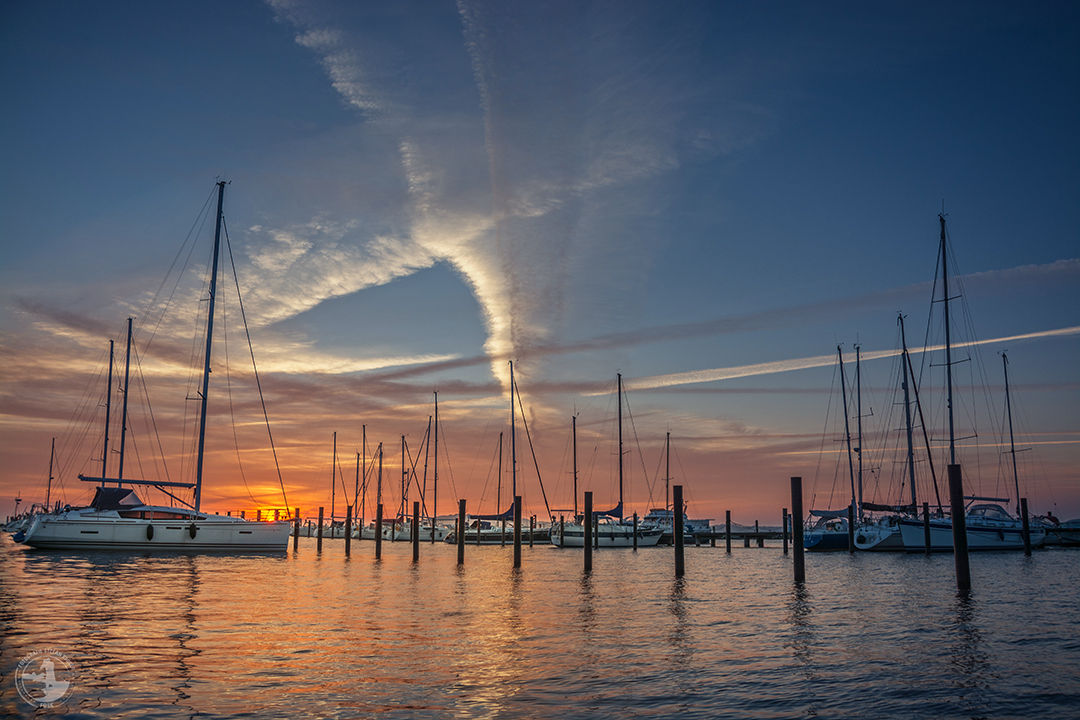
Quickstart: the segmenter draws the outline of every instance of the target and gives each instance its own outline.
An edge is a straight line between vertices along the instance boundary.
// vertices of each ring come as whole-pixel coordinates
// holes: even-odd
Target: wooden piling
[[[466,499],[459,499],[459,510],[456,539],[457,543],[457,564],[461,566],[464,562],[465,550],[466,508]]]
[[[298,549],[298,544],[300,529],[300,509],[296,507],[294,518],[293,545],[293,549],[294,551]]]
[[[971,591],[971,584],[966,525],[965,508],[961,467],[959,464],[948,465],[948,473],[952,519],[954,559],[956,571],[957,592],[964,595]]]
[[[923,502],[923,517],[924,539],[924,550],[926,555],[929,556],[932,551],[931,538],[930,521],[929,502]]]
[[[782,508],[782,526],[783,548],[783,554],[788,556],[789,550],[788,519],[788,512],[787,508]]]
[[[317,551],[321,552],[322,549],[323,533],[324,508],[320,506],[319,510],[317,534]]]
[[[791,477],[792,515],[792,535],[794,552],[793,565],[794,582],[799,583],[805,583],[805,569],[803,523],[802,477]]]
[[[351,505],[347,505],[345,526],[344,547],[345,556],[349,558],[351,550],[351,536],[352,514],[353,509]]]
[[[726,513],[725,526],[726,547],[726,551],[729,555],[731,552],[731,512],[729,509]]]
[[[591,490],[584,493],[584,509],[583,524],[584,570],[587,574],[592,571],[592,517],[593,499]]]
[[[529,546],[534,548],[534,533],[536,521],[535,515],[530,516],[529,541]]]
[[[684,574],[684,548],[683,525],[683,485],[672,485],[673,495],[674,524],[673,528],[675,553],[675,577],[682,577]]]
[[[257,514],[256,519],[257,522],[261,522],[262,518],[262,513],[261,509],[257,510]]]
[[[635,511],[633,514],[633,549],[636,551],[638,548],[638,515]]]
[[[383,506],[382,503],[377,503],[377,513],[375,527],[375,559],[381,559],[382,530]]]
[[[521,531],[522,509],[522,500],[521,496],[514,496],[514,549],[513,568],[520,568],[521,564],[521,544],[522,540]]]
[[[1024,555],[1030,557],[1031,555],[1031,542],[1027,498],[1021,498],[1020,501],[1022,528],[1022,534],[1024,545]]]
[[[413,506],[413,514],[411,538],[413,546],[413,562],[419,562],[420,532],[420,505],[419,501],[414,501]]]
[[[559,536],[560,540],[559,544],[560,548],[565,546],[565,516],[560,514],[560,531]]]

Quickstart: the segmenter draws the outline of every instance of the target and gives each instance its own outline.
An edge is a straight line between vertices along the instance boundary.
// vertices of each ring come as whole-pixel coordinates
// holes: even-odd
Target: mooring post
[[[684,574],[684,548],[683,525],[683,485],[673,485],[673,508],[675,512],[674,523],[675,569],[675,577],[682,577]]]
[[[529,546],[532,547],[534,546],[534,536],[535,522],[536,518],[535,515],[530,516],[529,541]]]
[[[482,521],[479,519],[477,519],[476,524],[476,542],[477,546],[481,545],[482,537]]]
[[[466,511],[466,499],[459,499],[459,514],[458,518],[456,539],[457,543],[457,564],[461,566],[464,562],[465,547]]]
[[[351,549],[351,536],[352,514],[352,505],[347,505],[345,525],[344,548],[345,556],[349,558]]]
[[[324,508],[320,506],[319,510],[317,534],[317,551],[321,552],[322,549],[323,533]]]
[[[588,573],[592,571],[592,515],[593,499],[591,490],[584,493],[583,539],[584,555],[584,571]]]
[[[298,544],[300,528],[300,509],[295,507],[293,540],[293,547],[294,551],[298,549]]]
[[[1026,498],[1020,498],[1022,529],[1022,534],[1024,545],[1024,550],[1025,556],[1031,556],[1031,542],[1027,500]]]
[[[635,511],[633,514],[633,549],[636,551],[638,547],[638,515]]]
[[[262,512],[260,508],[257,512],[256,520],[257,522],[261,522],[262,518]]]
[[[805,583],[805,575],[802,496],[802,477],[791,477],[791,486],[792,509],[791,513],[792,523],[792,534],[794,553],[793,566],[795,583]]]
[[[930,519],[929,502],[923,502],[923,518],[924,540],[924,549],[927,556],[931,555],[932,549],[931,540]]]
[[[598,516],[593,518],[592,522],[593,540],[593,545],[594,549],[599,549],[599,521]]]
[[[956,572],[957,591],[961,594],[968,594],[971,589],[971,584],[966,527],[966,523],[961,466],[958,464],[948,465],[948,473],[952,519],[954,557]]]
[[[560,548],[565,546],[565,516],[560,514],[560,525],[559,537],[560,539],[559,544]]]
[[[514,496],[514,568],[520,568],[521,564],[521,543],[522,539],[521,532],[522,508],[522,500],[521,496]]]
[[[729,509],[726,513],[725,526],[726,547],[726,551],[729,555],[731,552],[731,512]]]
[[[375,558],[377,559],[381,558],[382,531],[383,503],[377,503],[377,513],[375,525]]]
[[[414,501],[413,506],[413,514],[411,538],[413,546],[413,562],[419,562],[420,532],[420,505],[419,501]]]
[[[855,528],[855,509],[853,504],[849,504],[848,511],[848,550],[849,554],[854,554],[855,550],[854,538]]]
[[[783,549],[783,554],[787,556],[789,551],[788,532],[788,512],[787,508],[782,508],[782,527]]]

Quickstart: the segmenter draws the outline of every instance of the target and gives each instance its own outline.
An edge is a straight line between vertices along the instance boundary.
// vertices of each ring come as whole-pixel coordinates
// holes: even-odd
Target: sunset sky
[[[0,353],[0,516],[45,498],[51,439],[58,443],[53,497],[77,505],[92,494],[76,475],[101,473],[108,340],[122,363],[127,317],[133,316],[152,421],[133,380],[127,476],[186,478],[195,393],[188,374],[214,227],[199,218],[219,179],[226,180],[225,218],[282,477],[274,471],[233,288],[214,354],[204,509],[330,508],[332,436],[350,493],[364,425],[368,455],[384,443],[384,502],[396,503],[403,435],[417,458],[439,391],[439,513],[452,513],[459,498],[494,513],[499,432],[509,433],[509,360],[513,360],[532,445],[517,425],[518,479],[528,514],[545,515],[533,452],[552,508],[571,508],[570,419],[577,413],[579,487],[614,505],[614,377],[621,372],[629,392],[624,425],[628,513],[663,505],[664,435],[671,432],[671,483],[685,485],[690,516],[778,524],[791,476],[803,476],[808,505],[837,508],[848,503],[836,354],[841,345],[851,392],[856,344],[860,345],[865,499],[900,502],[902,465],[897,455],[897,313],[913,352],[942,341],[933,291],[943,208],[962,286],[951,290],[959,349],[956,383],[965,399],[986,380],[992,399],[955,402],[968,490],[1014,500],[1000,353],[1007,351],[1021,489],[1034,512],[1080,518],[1080,8],[1073,3],[427,2],[272,1],[75,3],[34,0],[0,5]],[[935,466],[944,468],[941,358],[916,351]]]

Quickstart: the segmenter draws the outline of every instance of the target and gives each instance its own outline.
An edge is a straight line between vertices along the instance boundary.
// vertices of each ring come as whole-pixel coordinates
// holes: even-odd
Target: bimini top
[[[113,510],[141,506],[145,504],[135,493],[133,489],[127,488],[113,488],[97,487],[95,495],[90,507],[96,510]]]

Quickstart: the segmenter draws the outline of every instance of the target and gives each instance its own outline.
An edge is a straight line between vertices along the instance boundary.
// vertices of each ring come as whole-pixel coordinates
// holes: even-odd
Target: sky
[[[117,474],[121,375],[129,316],[135,328],[125,476],[182,481],[191,477],[198,358],[217,182],[224,180],[228,278],[222,280],[210,387],[204,510],[292,508],[341,516],[356,483],[358,453],[377,475],[376,449],[383,444],[384,504],[399,503],[403,446],[440,515],[454,512],[459,497],[480,513],[509,505],[515,473],[527,516],[574,506],[572,424],[577,426],[578,492],[593,491],[598,507],[618,501],[616,375],[624,378],[624,495],[627,513],[664,505],[664,481],[684,485],[690,517],[774,525],[790,502],[790,477],[803,477],[806,508],[845,508],[852,493],[847,434],[860,451],[865,500],[903,503],[909,491],[903,396],[899,393],[898,316],[902,313],[924,420],[913,420],[918,500],[933,500],[925,446],[940,477],[948,460],[943,355],[939,270],[940,213],[947,221],[958,458],[969,492],[1015,500],[1012,458],[1033,513],[1080,518],[1080,11],[1074,3],[491,2],[478,0],[365,3],[309,0],[75,3],[13,0],[0,5],[0,515],[45,499],[85,504],[103,467],[106,394],[112,395],[107,474]],[[510,360],[520,395],[510,447]],[[107,394],[109,340],[115,341],[116,375]],[[438,393],[439,447],[427,442]]]

